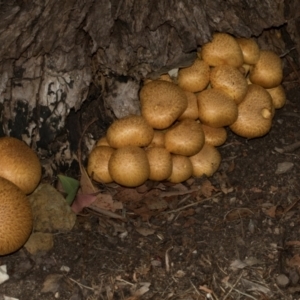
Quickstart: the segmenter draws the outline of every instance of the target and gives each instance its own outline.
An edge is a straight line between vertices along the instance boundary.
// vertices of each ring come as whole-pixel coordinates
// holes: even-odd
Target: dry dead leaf
[[[138,191],[134,188],[122,188],[114,197],[115,200],[125,203],[130,202],[139,202],[146,196],[142,194],[137,192]]]
[[[60,286],[63,275],[57,274],[51,274],[47,276],[43,284],[43,287],[41,291],[43,293],[51,293],[55,294],[58,290]]]
[[[98,194],[94,202],[89,207],[93,209],[94,207],[102,209],[107,210],[114,212],[123,208],[123,204],[122,203],[118,201],[114,201],[111,195],[106,193],[100,194]]]
[[[155,233],[155,230],[150,228],[141,227],[137,227],[136,230],[137,232],[143,236],[147,236],[152,235]]]
[[[254,212],[247,208],[237,208],[230,211],[225,215],[224,220],[229,222],[243,218],[245,218],[253,215],[254,213]]]
[[[295,254],[292,258],[288,260],[288,264],[290,267],[294,267],[299,268],[300,266],[300,254]]]
[[[300,246],[300,241],[288,241],[284,244],[287,246]]]
[[[168,209],[168,203],[164,199],[158,198],[151,198],[153,197],[147,199],[146,198],[144,202],[150,210],[156,210],[161,211],[166,209],[167,207]]]
[[[271,218],[281,218],[283,216],[284,212],[284,208],[280,205],[274,205],[267,209],[262,209],[262,210],[264,213],[265,214]]]
[[[212,185],[212,184],[209,180],[205,180],[201,185],[200,190],[203,196],[204,195],[206,197],[211,197],[213,192],[218,190]]]

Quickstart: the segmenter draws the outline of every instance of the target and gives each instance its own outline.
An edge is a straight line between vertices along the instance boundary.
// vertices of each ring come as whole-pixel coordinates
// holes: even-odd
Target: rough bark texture
[[[289,15],[288,27],[299,41],[299,12],[295,19],[296,0],[285,3],[281,0],[214,0],[188,0],[184,1],[168,0],[123,0],[98,1],[88,0],[49,1],[38,0],[34,1],[2,1],[0,7],[0,91],[1,135],[10,135],[21,138],[38,151],[41,157],[51,161],[50,165],[71,162],[75,157],[70,145],[74,129],[80,132],[80,126],[75,127],[73,120],[66,125],[66,120],[69,114],[79,110],[87,97],[91,83],[99,89],[88,96],[94,115],[100,114],[100,128],[105,122],[105,117],[119,117],[139,111],[138,102],[139,80],[145,77],[155,77],[171,69],[189,65],[195,56],[195,51],[210,39],[213,31],[226,32],[238,37],[258,36],[266,29],[286,24],[285,15]],[[87,146],[93,143],[86,140]],[[299,42],[296,50],[300,51]],[[96,101],[97,105],[90,102]]]

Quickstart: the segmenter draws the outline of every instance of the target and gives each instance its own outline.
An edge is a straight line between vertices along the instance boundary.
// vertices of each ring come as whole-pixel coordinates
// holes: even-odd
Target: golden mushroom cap
[[[150,82],[143,86],[140,92],[141,111],[142,115],[153,128],[158,129],[163,129],[167,128],[172,125],[175,121],[184,111],[187,107],[187,99],[185,94],[183,90],[179,87],[173,83],[165,81],[159,80],[155,80]]]
[[[106,136],[104,136],[100,138],[97,142],[95,146],[97,147],[98,146],[109,146],[109,144],[107,140]]]
[[[228,65],[222,65],[214,67],[211,71],[210,78],[210,82],[213,88],[219,89],[223,91],[227,94],[238,104],[242,101],[245,96],[247,92],[248,84],[246,79],[240,71],[236,68],[232,66]]]
[[[148,179],[150,172],[150,166],[148,161],[147,156],[144,150],[138,147],[134,146],[126,146],[128,147],[118,148],[113,152],[109,161],[108,168],[110,174],[113,180],[119,184],[124,186],[131,187],[135,187],[140,185],[144,183]]]
[[[154,134],[153,138],[151,142],[148,146],[148,148],[153,147],[164,147],[165,143],[165,135],[164,131],[158,130],[154,130]]]
[[[200,152],[199,152],[193,156],[189,157],[193,167],[193,173],[192,175],[196,177],[200,177],[204,175],[208,176],[208,177],[213,175],[218,169],[221,162],[221,156],[218,150],[213,146],[205,143],[203,147]]]
[[[31,208],[30,203],[25,194],[25,193],[14,184],[6,179],[0,177],[0,224],[0,255],[5,255],[14,252],[24,245],[31,233],[33,224],[33,220]]]
[[[204,137],[204,133],[201,124],[194,120],[188,119],[184,119],[176,124],[165,132],[165,148],[170,152],[174,154],[178,154],[186,156],[190,156],[195,154],[200,151],[203,146],[205,138]]]
[[[225,64],[230,65],[236,67],[241,67],[244,61],[242,50],[237,42],[234,37],[226,33],[215,33],[211,42],[207,43],[202,46],[201,52],[201,56],[203,60],[207,62],[211,66],[216,66]]]
[[[128,146],[136,146],[141,147],[148,146],[152,140],[154,135],[153,129],[142,116],[136,115],[131,115],[114,121],[107,130],[106,137],[109,145],[113,148],[118,148]]]
[[[279,108],[283,107],[286,102],[286,96],[285,91],[282,85],[279,85],[279,86],[269,89],[267,89],[272,98],[272,102],[275,109],[279,109]]]
[[[281,84],[283,78],[283,74],[282,63],[280,58],[277,54],[272,51],[268,50],[261,50],[260,57],[258,61],[250,70],[249,79],[253,84],[257,84],[267,89],[273,88]]]
[[[185,156],[174,154],[171,155],[172,159],[172,172],[169,178],[168,179],[169,182],[175,183],[179,183],[185,181],[191,177],[192,175],[193,167],[192,169],[192,164],[189,158]]]
[[[260,50],[258,45],[254,39],[248,38],[236,38],[236,40],[238,43],[242,51],[243,55],[244,63],[250,65],[256,64],[258,62],[260,55]]]
[[[178,74],[177,80],[178,86],[184,90],[191,92],[197,92],[201,91],[206,88],[209,82],[210,67],[209,66],[205,61],[197,58],[191,66],[185,68],[179,69]]]
[[[272,125],[273,109],[272,99],[269,93],[265,89],[258,85],[252,84],[248,86],[248,91],[243,101],[239,104],[238,109],[238,117],[236,121],[229,127],[236,134],[246,138],[253,138],[262,136],[268,133]]]
[[[227,138],[227,132],[225,128],[223,127],[216,128],[212,127],[202,124],[202,128],[204,133],[205,139],[205,143],[214,146],[219,146],[223,144],[224,144]]]
[[[108,163],[112,154],[114,151],[114,149],[108,146],[98,146],[93,149],[89,155],[87,168],[87,172],[90,177],[94,180],[101,183],[109,183],[113,181],[113,180],[110,175],[108,168]]]
[[[178,119],[178,120],[189,119],[194,119],[194,120],[198,119],[198,107],[197,98],[195,94],[191,92],[185,91],[185,93],[187,97],[188,104],[186,110],[182,113]]]
[[[201,92],[197,94],[199,119],[204,124],[213,127],[222,127],[227,126],[235,122],[237,118],[238,113],[238,109],[236,104],[234,100],[221,90],[211,88],[213,89],[208,89]]]
[[[171,175],[172,171],[172,160],[171,155],[165,148],[157,147],[154,147],[146,149],[146,152],[150,167],[150,173],[149,178],[150,180],[159,181],[166,180]]]
[[[41,178],[41,165],[39,159],[34,151],[26,144],[22,141],[12,137],[2,137],[0,140],[0,176],[12,182],[16,185],[26,194],[32,193],[39,183]]]

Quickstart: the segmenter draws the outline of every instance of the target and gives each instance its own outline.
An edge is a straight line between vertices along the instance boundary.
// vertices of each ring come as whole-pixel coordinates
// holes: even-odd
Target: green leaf
[[[73,178],[62,175],[58,175],[58,177],[61,183],[65,193],[67,194],[66,200],[69,205],[71,205],[77,193],[77,191],[79,187],[79,181]]]

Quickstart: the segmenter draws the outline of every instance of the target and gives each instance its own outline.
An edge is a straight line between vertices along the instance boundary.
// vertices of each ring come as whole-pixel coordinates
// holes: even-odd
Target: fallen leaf
[[[79,187],[79,181],[73,178],[66,176],[62,175],[58,175],[58,177],[61,183],[65,193],[67,194],[66,199],[67,203],[70,205],[71,205],[75,198]]]
[[[237,220],[239,219],[248,217],[254,214],[250,209],[246,208],[236,208],[227,213],[224,218],[225,221],[232,221]]]
[[[137,227],[136,230],[137,232],[143,236],[147,236],[152,235],[155,233],[155,230],[150,228],[141,227]]]
[[[43,293],[51,293],[55,294],[58,290],[60,286],[63,275],[57,274],[51,274],[47,276],[43,284],[43,287],[41,291]]]
[[[213,192],[213,191],[217,191],[217,190],[212,184],[209,180],[204,180],[206,181],[202,182],[200,189],[202,194],[206,197],[211,197]]]
[[[300,266],[300,254],[296,254],[289,260],[288,261],[288,265],[291,267],[295,267],[299,268]]]

